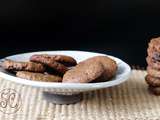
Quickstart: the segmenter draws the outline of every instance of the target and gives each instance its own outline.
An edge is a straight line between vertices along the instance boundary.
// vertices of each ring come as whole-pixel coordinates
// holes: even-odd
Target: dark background
[[[113,55],[118,57],[124,60],[130,64],[134,65],[147,66],[145,61],[147,44],[152,37],[156,37],[160,35],[160,10],[159,3],[152,0],[94,0],[72,0],[68,1],[64,0],[48,0],[44,1],[40,0],[15,0],[5,0],[0,2],[0,47],[1,57],[17,53],[21,53],[30,51],[49,50],[80,50],[93,51],[100,52]]]

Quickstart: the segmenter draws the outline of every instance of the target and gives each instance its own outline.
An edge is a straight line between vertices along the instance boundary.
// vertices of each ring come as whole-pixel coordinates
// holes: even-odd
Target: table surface
[[[3,79],[0,80],[0,91],[1,96],[4,89],[11,89],[16,91],[16,93],[20,95],[21,99],[18,103],[18,109],[12,108],[8,106],[11,101],[7,103],[7,110],[0,104],[0,118],[2,120],[13,120],[11,119],[18,120],[56,120],[100,120],[98,119],[107,120],[135,120],[152,120],[156,120],[160,118],[160,107],[159,100],[160,102],[160,97],[156,96],[150,94],[147,89],[147,85],[144,80],[144,76],[146,75],[146,71],[138,70],[132,70],[132,73],[128,81],[117,86],[90,92],[86,93],[83,93],[83,100],[79,103],[67,105],[57,105],[50,103],[43,99],[42,94],[42,90],[40,89],[30,87],[9,82]],[[13,113],[11,114],[7,114],[4,112]],[[0,103],[1,103],[3,99],[0,99]]]

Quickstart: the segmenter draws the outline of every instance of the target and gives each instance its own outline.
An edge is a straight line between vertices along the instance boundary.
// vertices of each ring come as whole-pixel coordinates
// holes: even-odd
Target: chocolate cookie
[[[160,62],[160,52],[157,51],[150,48],[147,49],[148,55],[149,57],[159,62]]]
[[[102,83],[102,81],[106,81],[110,79],[115,76],[117,70],[117,66],[116,62],[112,59],[106,56],[95,56],[97,57],[93,57],[88,59],[82,62],[90,61],[91,62],[96,61],[94,62],[99,62],[103,65],[104,69],[104,72],[102,76],[100,76],[102,77],[98,79],[99,82],[99,79]]]
[[[42,64],[30,62],[19,62],[11,60],[7,60],[9,59],[5,60],[2,64],[2,67],[7,70],[12,71],[23,71],[38,72],[44,72],[45,70],[45,68]]]
[[[93,81],[97,78],[98,78],[103,74],[104,70],[104,69],[103,65],[99,62],[90,61],[86,61],[86,62],[81,63],[77,65],[71,69],[69,70],[64,74],[62,82],[69,83],[87,83]]]
[[[148,74],[155,77],[160,78],[160,71],[152,68],[151,66],[148,66],[147,69]]]
[[[30,59],[30,61],[44,64],[45,65],[49,68],[50,68],[57,72],[61,74],[63,74],[69,69],[67,67],[62,64],[58,62],[53,59],[52,59],[49,57],[48,57],[41,55],[38,56],[34,55],[36,56],[33,55]]]
[[[151,93],[155,95],[158,95],[159,97],[160,93],[160,87],[155,87],[149,86],[148,89],[150,92]]]
[[[150,75],[146,75],[145,80],[147,83],[149,85],[153,87],[160,87],[160,78],[157,78]]]
[[[54,75],[51,75],[39,73],[35,73],[23,71],[18,71],[16,74],[16,76],[24,79],[32,80],[36,81],[51,82],[61,82],[62,80],[62,78],[58,76]]]
[[[153,49],[159,52],[160,52],[160,37],[155,38],[151,39],[151,40],[149,44],[149,48]]]
[[[64,64],[64,65],[69,67],[70,66],[75,66],[77,63],[75,59],[69,56],[63,55],[51,55],[45,54],[41,54],[39,55],[35,55],[31,56],[30,60],[33,61],[39,59],[43,59],[44,58],[49,59],[53,61],[60,62],[58,63]]]
[[[155,59],[152,58],[148,56],[146,59],[148,65],[155,69],[160,70],[160,62],[155,60]]]

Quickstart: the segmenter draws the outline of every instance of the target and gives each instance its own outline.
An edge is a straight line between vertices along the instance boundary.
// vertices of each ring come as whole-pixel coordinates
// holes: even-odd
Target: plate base
[[[81,101],[82,99],[82,93],[71,95],[64,95],[56,94],[45,92],[43,92],[43,96],[47,101],[52,103],[55,104],[73,104]]]

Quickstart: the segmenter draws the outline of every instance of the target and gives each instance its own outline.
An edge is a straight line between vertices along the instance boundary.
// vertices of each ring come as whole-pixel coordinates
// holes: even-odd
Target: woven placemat
[[[146,75],[146,72],[141,70],[132,70],[131,78],[126,82],[114,87],[86,93],[83,94],[83,100],[79,103],[68,105],[55,105],[44,100],[42,96],[42,91],[39,89],[17,84],[1,79],[0,82],[0,97],[4,97],[0,99],[0,120],[136,120],[160,120],[160,97],[155,96],[150,94],[147,90],[147,86],[144,80],[144,76]],[[14,95],[10,96],[10,100],[7,101],[7,96],[5,101],[5,96],[8,93],[4,91],[9,89],[14,91],[21,96],[20,102],[18,104],[12,103]],[[6,101],[7,105],[8,107],[4,106]]]

